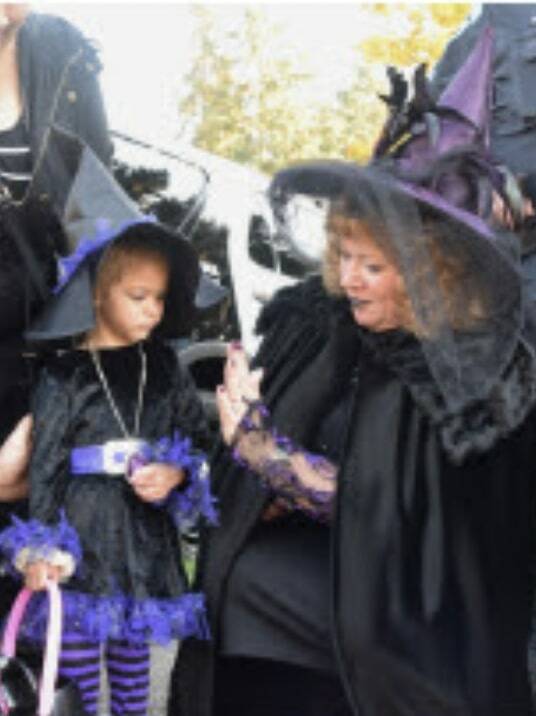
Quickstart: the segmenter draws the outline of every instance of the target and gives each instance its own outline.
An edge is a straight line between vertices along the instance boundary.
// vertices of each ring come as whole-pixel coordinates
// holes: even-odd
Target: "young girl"
[[[67,275],[41,323],[48,338],[65,337],[84,328],[73,349],[57,353],[45,366],[33,400],[34,440],[30,471],[30,522],[19,521],[3,532],[0,542],[31,589],[42,590],[48,578],[64,583],[64,634],[60,672],[78,682],[88,714],[96,713],[99,693],[99,665],[101,644],[106,654],[113,714],[146,714],[148,690],[148,642],[195,636],[207,639],[203,595],[190,593],[181,561],[177,526],[190,526],[200,514],[213,523],[215,516],[202,455],[198,450],[208,440],[202,407],[189,376],[181,369],[174,352],[152,334],[159,331],[180,336],[191,313],[199,268],[191,244],[167,232],[161,225],[137,219],[115,232],[99,223],[96,237],[82,242],[66,264]],[[42,638],[47,606],[41,595],[32,601],[33,610],[26,622],[27,635]]]

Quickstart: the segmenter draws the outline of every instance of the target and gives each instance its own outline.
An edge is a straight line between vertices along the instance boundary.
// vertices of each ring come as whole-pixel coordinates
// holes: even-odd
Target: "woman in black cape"
[[[485,101],[487,82],[477,83],[490,58],[490,36],[486,33],[477,46],[465,74],[412,135],[405,135],[399,117],[420,118],[412,112],[394,113],[379,144],[375,163],[365,169],[345,162],[313,162],[282,171],[273,179],[271,194],[279,221],[288,228],[295,193],[331,198],[323,274],[279,293],[261,314],[258,327],[263,339],[251,372],[241,347],[232,346],[218,398],[224,442],[213,464],[214,490],[220,502],[221,525],[204,535],[197,585],[207,596],[213,639],[212,644],[183,643],[174,673],[168,714],[187,716],[297,716],[527,716],[532,712],[526,664],[531,607],[531,562],[534,533],[534,449],[536,434],[536,353],[530,339],[514,238],[494,232],[480,216],[496,191],[508,200],[496,168],[483,153],[484,132],[471,111],[463,112],[468,80]]]

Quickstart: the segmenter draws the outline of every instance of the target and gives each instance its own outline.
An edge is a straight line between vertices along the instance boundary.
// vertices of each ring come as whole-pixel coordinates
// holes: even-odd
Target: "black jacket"
[[[73,172],[68,158],[62,154],[61,148],[49,144],[51,126],[55,125],[76,135],[90,146],[104,164],[109,165],[112,157],[112,146],[98,80],[101,64],[94,46],[84,37],[80,31],[63,18],[44,14],[31,13],[18,31],[17,48],[20,78],[23,95],[24,119],[29,134],[34,166],[34,182],[30,189],[31,194],[51,202],[57,216],[61,216]]]
[[[21,90],[23,95],[23,119],[29,138],[33,161],[33,178],[22,205],[15,206],[10,202],[0,206],[0,301],[2,308],[0,320],[0,445],[28,409],[28,393],[32,375],[28,362],[22,360],[22,332],[27,322],[39,309],[56,279],[55,254],[68,252],[68,245],[58,224],[73,175],[71,159],[57,142],[50,142],[50,127],[55,125],[74,133],[89,144],[104,163],[109,165],[113,153],[97,74],[101,66],[95,49],[74,26],[62,18],[39,13],[31,13],[19,29],[17,36],[17,57]],[[0,528],[6,525],[10,513],[19,506],[12,503],[6,505],[0,504]],[[0,615],[4,613],[11,599],[5,599],[8,587],[3,579],[0,585],[2,596]]]
[[[332,598],[332,633],[340,670],[356,716],[522,716],[530,714],[526,651],[530,620],[530,566],[533,512],[533,456],[536,425],[534,414],[521,407],[524,417],[517,429],[510,418],[534,393],[534,367],[530,360],[525,365],[522,350],[511,366],[491,413],[482,405],[467,415],[446,419],[430,408],[435,390],[416,340],[399,331],[371,335],[355,326],[343,302],[326,297],[317,279],[283,291],[261,316],[260,328],[265,335],[257,361],[266,367],[263,389],[278,429],[306,445],[328,395],[345,384],[355,393],[344,458],[339,469],[337,509],[332,532]],[[199,587],[206,591],[214,640],[211,646],[187,641],[181,650],[172,687],[169,716],[210,716],[213,658],[218,649],[219,621],[226,580],[268,498],[256,479],[232,465],[223,449],[214,466],[214,488],[220,500],[221,526],[207,534],[203,548]]]
[[[74,172],[73,159],[54,135],[52,142],[50,129],[54,125],[73,133],[89,144],[106,165],[111,162],[112,148],[97,76],[100,65],[95,49],[76,28],[60,17],[31,13],[20,28],[17,37],[17,56],[23,101],[23,118],[29,137],[33,163],[32,181],[22,202],[17,204],[10,201],[0,204],[0,301],[2,305],[0,320],[0,404],[4,413],[0,423],[0,443],[27,408],[25,399],[20,403],[27,377],[20,359],[22,332],[27,322],[39,309],[56,280],[56,254],[65,254],[69,248],[57,220],[61,217]]]

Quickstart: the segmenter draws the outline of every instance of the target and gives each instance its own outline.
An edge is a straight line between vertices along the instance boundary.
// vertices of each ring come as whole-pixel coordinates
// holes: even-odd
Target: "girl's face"
[[[165,297],[168,284],[168,271],[162,263],[144,258],[130,261],[123,269],[119,280],[104,288],[97,288],[95,296],[96,324],[89,337],[89,342],[96,347],[116,347],[129,345],[147,338],[162,319],[165,305]]]
[[[396,267],[368,235],[364,229],[357,238],[341,238],[339,253],[339,274],[341,287],[350,301],[353,317],[358,324],[375,332],[379,332],[403,327],[404,308],[406,296],[401,275]]]

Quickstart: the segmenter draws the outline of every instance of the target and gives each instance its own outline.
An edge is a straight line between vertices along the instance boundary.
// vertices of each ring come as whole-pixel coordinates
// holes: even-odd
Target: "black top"
[[[0,147],[29,147],[31,152],[9,156],[0,152],[0,170],[19,175],[34,172],[33,190],[22,206],[4,206],[3,219],[0,223],[0,379],[0,440],[12,430],[17,420],[28,410],[27,399],[21,400],[21,379],[27,385],[26,371],[21,371],[21,336],[30,321],[42,306],[56,280],[55,251],[66,254],[67,248],[64,234],[58,224],[71,183],[72,175],[72,159],[54,139],[49,130],[52,125],[58,125],[86,141],[105,164],[109,164],[112,152],[98,79],[101,65],[94,47],[79,30],[62,18],[40,13],[30,13],[17,32],[17,57],[20,84],[24,100],[23,114],[14,127],[0,134]],[[29,184],[26,180],[3,179],[14,199],[21,199]],[[20,407],[13,411],[14,398]]]
[[[329,625],[329,562],[330,528],[298,513],[272,521],[259,523],[245,548],[236,561],[229,577],[222,616],[221,651],[226,655],[268,658],[312,668],[330,671],[335,671],[335,660]],[[337,464],[342,453],[354,391],[348,389],[334,403],[320,423],[311,449]]]
[[[4,186],[9,196],[18,200],[23,198],[31,178],[32,166],[32,156],[29,141],[29,135],[21,116],[14,126],[8,129],[0,131],[0,186]]]

